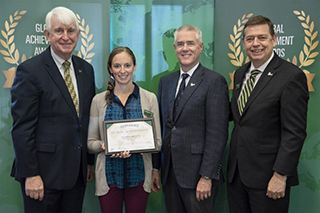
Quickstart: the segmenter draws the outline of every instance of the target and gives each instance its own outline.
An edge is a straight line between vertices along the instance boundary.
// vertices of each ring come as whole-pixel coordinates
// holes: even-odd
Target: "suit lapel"
[[[254,101],[263,90],[270,81],[277,73],[276,67],[277,69],[279,62],[279,60],[280,58],[275,54],[273,59],[271,60],[269,64],[264,71],[261,76],[259,80],[251,93],[251,94],[246,104],[243,112],[242,115],[243,116],[247,110]]]
[[[177,109],[176,119],[178,118],[182,110],[194,92],[198,87],[201,84],[202,80],[203,70],[201,65],[200,63],[197,69],[196,69],[188,83],[187,87],[186,87],[180,100],[179,105]],[[176,83],[175,85],[177,85]]]
[[[169,94],[167,98],[168,98],[169,114],[170,120],[174,121],[173,120],[173,112],[175,96],[176,90],[180,75],[180,71],[176,71],[173,77],[174,78],[170,78],[168,84],[162,86],[168,86],[168,92],[165,94]]]
[[[81,116],[83,108],[82,106],[83,102],[84,86],[82,86],[84,82],[84,78],[82,72],[84,70],[82,70],[78,60],[76,60],[76,57],[72,56],[72,60],[74,68],[74,70],[77,82],[79,101],[78,99],[79,107],[79,115]]]
[[[234,87],[233,96],[232,100],[233,104],[231,104],[232,110],[233,112],[237,112],[233,114],[234,118],[235,119],[239,120],[240,116],[239,110],[238,107],[238,100],[241,90],[241,89],[243,85],[243,79],[244,81],[246,71],[249,69],[250,65],[250,63],[248,63],[248,64],[244,66],[238,70],[236,72],[234,75]]]
[[[63,78],[57,66],[52,58],[50,50],[50,47],[48,47],[46,51],[45,62],[47,68],[47,72],[48,72],[52,79],[55,83],[57,87],[60,91],[64,100],[66,101],[68,105],[76,116],[78,117],[71,97],[67,87]]]

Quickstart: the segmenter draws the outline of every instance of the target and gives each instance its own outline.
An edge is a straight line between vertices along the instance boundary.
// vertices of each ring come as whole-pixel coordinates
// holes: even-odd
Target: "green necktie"
[[[259,70],[255,69],[251,71],[251,74],[248,80],[247,80],[242,92],[238,101],[238,106],[240,115],[242,115],[242,113],[245,107],[245,105],[247,101],[250,96],[251,91],[252,92],[255,82],[256,77],[260,72]]]
[[[64,78],[65,82],[67,86],[72,99],[78,116],[79,116],[79,107],[77,97],[75,91],[74,86],[71,79],[70,72],[69,67],[70,69],[70,63],[69,61],[65,61],[62,65],[63,65],[65,69]]]

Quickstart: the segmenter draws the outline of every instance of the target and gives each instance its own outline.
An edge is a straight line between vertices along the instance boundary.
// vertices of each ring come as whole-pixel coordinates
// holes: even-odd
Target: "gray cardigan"
[[[105,140],[106,135],[105,135],[103,130],[104,126],[103,124],[107,105],[105,99],[105,91],[96,95],[93,99],[91,106],[88,139],[88,151],[91,153],[98,153],[97,157],[95,169],[95,196],[101,196],[107,194],[109,190],[109,187],[107,183],[105,172],[105,152],[101,147]],[[156,130],[156,134],[157,140],[156,145],[157,150],[161,150],[161,139],[159,113],[158,103],[155,94],[152,93],[144,89],[139,88],[141,103],[142,113],[145,118],[144,110],[150,111],[154,113],[154,118]],[[143,187],[146,192],[150,193],[151,189],[152,163],[152,153],[144,153],[143,157],[145,172],[145,179]]]

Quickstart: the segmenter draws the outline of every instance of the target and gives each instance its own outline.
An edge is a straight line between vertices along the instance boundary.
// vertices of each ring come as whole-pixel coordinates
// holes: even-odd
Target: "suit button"
[[[172,130],[176,130],[176,128],[177,127],[173,126]]]

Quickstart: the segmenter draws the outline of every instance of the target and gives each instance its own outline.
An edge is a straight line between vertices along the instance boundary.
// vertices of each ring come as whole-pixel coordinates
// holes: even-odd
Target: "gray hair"
[[[75,24],[77,32],[78,30],[79,32],[79,26],[78,21],[73,11],[65,7],[60,6],[54,8],[49,12],[48,13],[45,20],[46,24],[45,28],[49,33],[51,29],[51,22],[53,17],[57,19],[61,24],[66,25]]]
[[[202,33],[200,29],[192,25],[183,25],[177,29],[174,33],[174,44],[176,44],[177,40],[177,36],[178,32],[185,30],[186,31],[194,31],[196,33],[196,37],[199,43],[203,43],[202,38]]]

